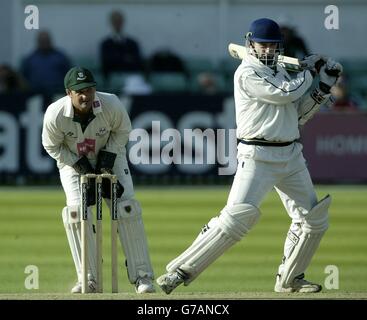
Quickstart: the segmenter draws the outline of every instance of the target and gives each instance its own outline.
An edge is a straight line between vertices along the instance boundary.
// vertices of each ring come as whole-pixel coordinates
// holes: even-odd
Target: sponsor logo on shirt
[[[77,138],[74,133],[75,132],[70,131],[66,133],[67,138],[68,137]]]
[[[105,127],[103,127],[98,130],[100,131],[96,133],[96,136],[104,136],[102,135],[106,134],[107,130]]]
[[[77,143],[77,147],[78,155],[81,156],[86,155],[86,157],[89,153],[90,152],[95,153],[95,147],[96,143],[95,139],[90,139],[86,138],[83,142]]]

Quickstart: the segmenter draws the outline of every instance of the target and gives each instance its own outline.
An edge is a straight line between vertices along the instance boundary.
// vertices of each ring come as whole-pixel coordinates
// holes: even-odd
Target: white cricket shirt
[[[42,138],[42,144],[49,155],[57,161],[57,166],[61,168],[66,165],[72,166],[80,157],[84,155],[93,163],[95,161],[99,151],[103,148],[107,151],[113,152],[118,155],[125,152],[125,146],[128,141],[129,134],[131,131],[131,123],[126,110],[116,95],[102,92],[96,92],[92,107],[95,118],[89,123],[84,132],[82,131],[80,123],[73,120],[74,112],[70,97],[66,96],[51,104],[46,110],[43,123]]]
[[[300,72],[296,79],[291,79],[287,72],[278,64],[276,73],[270,68],[261,63],[260,61],[251,55],[247,54],[234,74],[234,92],[236,111],[237,135],[237,139],[264,139],[275,142],[285,142],[292,141],[299,138],[298,121],[299,116],[298,111],[299,99],[305,94],[310,87],[313,81],[313,77],[309,71]]]

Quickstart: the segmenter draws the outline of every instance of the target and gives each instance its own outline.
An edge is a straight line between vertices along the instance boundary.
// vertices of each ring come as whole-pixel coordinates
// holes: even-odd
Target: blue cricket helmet
[[[273,43],[278,43],[282,42],[282,37],[280,29],[278,24],[274,21],[270,19],[266,18],[261,18],[261,19],[254,20],[250,26],[249,31],[247,35],[248,40],[260,43],[264,42]]]

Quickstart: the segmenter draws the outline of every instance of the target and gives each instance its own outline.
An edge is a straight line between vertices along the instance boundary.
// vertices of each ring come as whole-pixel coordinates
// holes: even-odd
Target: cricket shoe
[[[289,287],[282,287],[280,281],[281,275],[278,274],[276,278],[276,282],[274,290],[276,292],[290,293],[294,292],[305,293],[314,293],[319,292],[322,290],[322,286],[318,284],[314,283],[311,282],[304,279],[304,274],[302,274],[298,276],[294,279]]]
[[[178,271],[176,271],[171,273],[167,273],[159,277],[156,282],[159,286],[166,294],[170,294],[175,288],[184,282],[185,276]]]
[[[96,293],[97,291],[97,285],[95,281],[96,280],[90,279],[92,280],[88,280],[88,293]],[[82,293],[82,286],[81,282],[78,281],[75,285],[71,290],[71,293]]]
[[[155,293],[156,291],[152,279],[147,277],[140,277],[142,278],[138,278],[135,284],[135,289],[136,293],[140,294],[151,293]]]

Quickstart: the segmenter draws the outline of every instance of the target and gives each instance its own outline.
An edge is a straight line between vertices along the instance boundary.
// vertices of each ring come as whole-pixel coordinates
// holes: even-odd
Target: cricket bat
[[[231,56],[238,59],[243,59],[245,55],[245,50],[246,50],[245,46],[240,45],[232,43],[231,42],[228,46],[228,50]],[[293,69],[301,69],[299,61],[297,58],[290,57],[286,56],[280,55],[278,57],[278,62],[280,62],[289,65],[293,65],[291,66],[295,68]]]
[[[299,59],[287,56],[282,55],[278,55],[278,62],[284,63],[285,64],[285,68],[290,71],[298,72],[303,70],[302,66],[300,64]],[[245,46],[240,45],[232,43],[231,42],[228,46],[228,50],[231,56],[237,59],[243,59],[245,55],[245,50],[246,50]],[[324,71],[330,76],[338,77],[341,73],[341,71],[334,69],[328,70],[328,69]],[[320,68],[325,62],[325,61],[321,61],[321,63]]]

